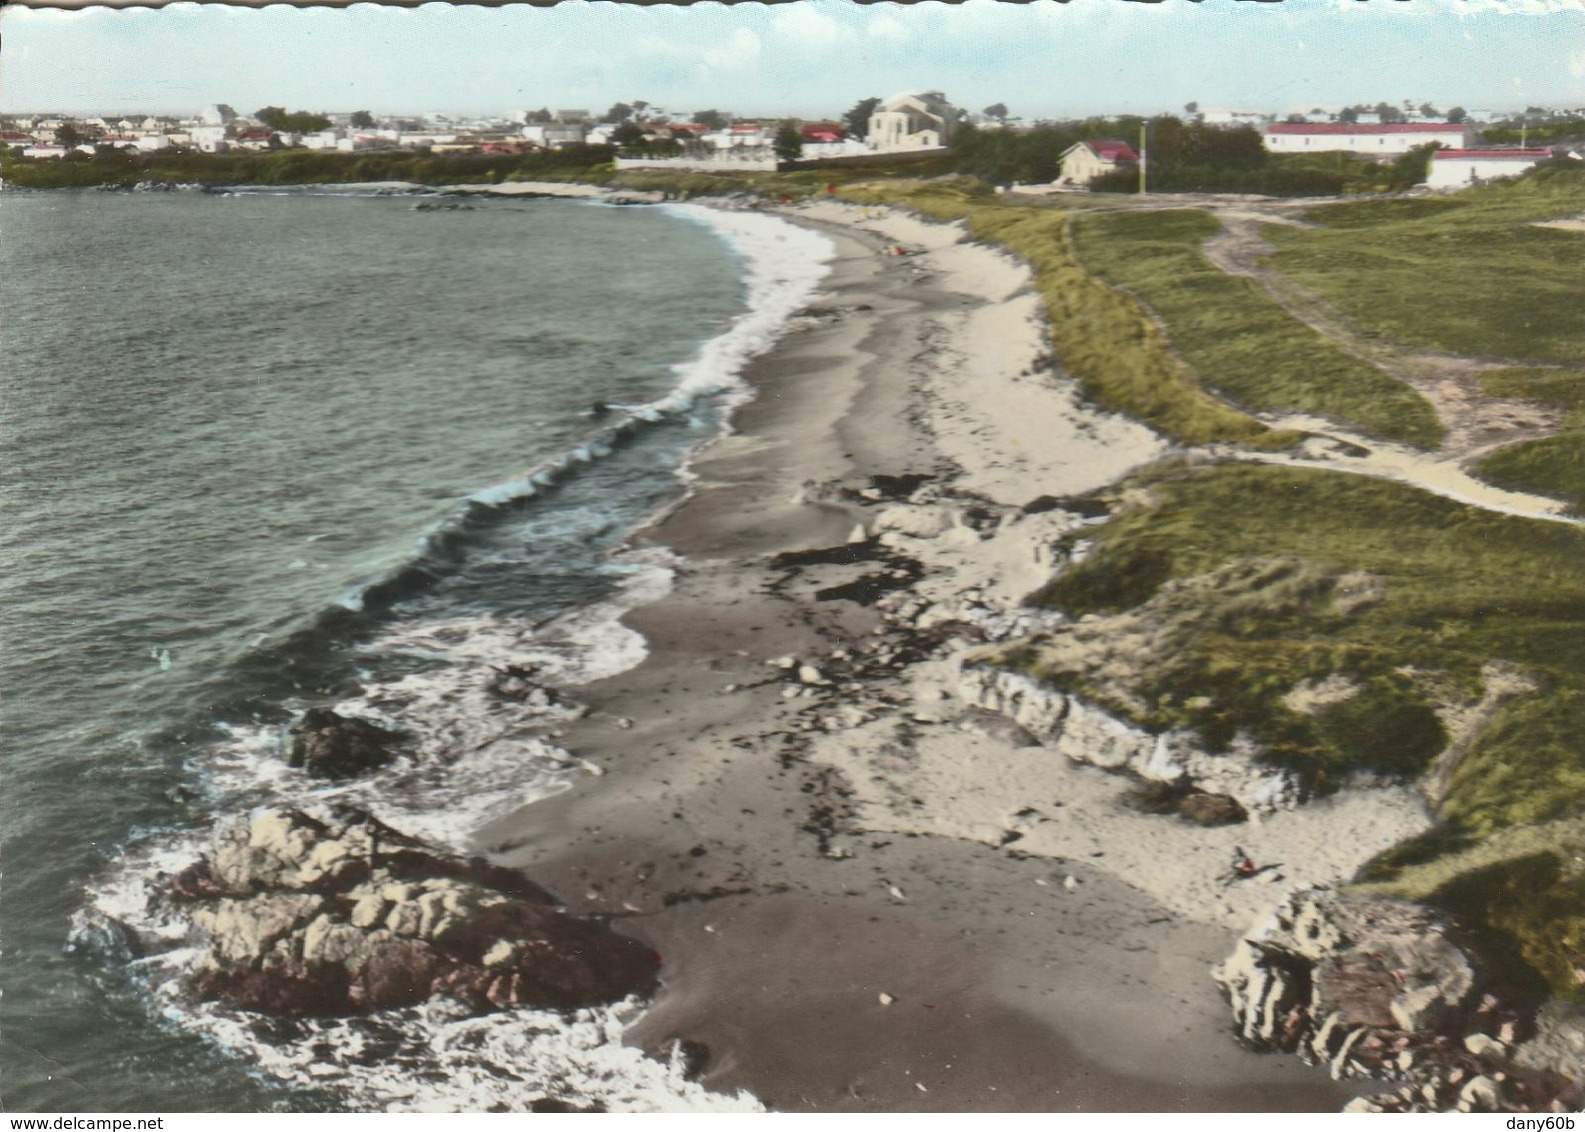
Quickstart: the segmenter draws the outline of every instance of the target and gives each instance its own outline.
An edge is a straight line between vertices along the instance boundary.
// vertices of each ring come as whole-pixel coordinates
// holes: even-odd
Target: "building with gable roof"
[[[869,120],[867,137],[871,145],[880,152],[914,151],[942,148],[949,144],[961,112],[951,105],[940,91],[897,94],[885,100],[875,109]]]
[[[1089,139],[1069,147],[1061,156],[1057,185],[1085,187],[1096,177],[1115,172],[1119,169],[1137,167],[1140,158],[1138,153],[1129,143],[1115,139]]]

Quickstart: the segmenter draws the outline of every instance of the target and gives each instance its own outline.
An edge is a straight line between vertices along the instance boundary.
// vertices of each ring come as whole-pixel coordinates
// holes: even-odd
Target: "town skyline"
[[[573,2],[550,8],[236,8],[177,5],[162,9],[59,11],[8,9],[0,19],[6,42],[6,70],[0,74],[0,114],[174,115],[222,101],[245,113],[269,104],[333,113],[367,109],[392,117],[504,115],[521,109],[581,107],[596,115],[612,103],[642,99],[681,116],[710,107],[748,117],[830,118],[864,97],[938,88],[965,111],[999,103],[1024,120],[1177,112],[1187,103],[1281,114],[1323,107],[1410,101],[1503,112],[1585,106],[1585,48],[1585,2],[1536,0],[1519,12],[1482,0],[1430,0],[1388,7],[1340,3],[1232,7],[1234,0],[1145,6],[1094,0],[1012,6],[972,0],[960,5],[863,7],[840,0],[802,0],[794,4],[641,8]]]

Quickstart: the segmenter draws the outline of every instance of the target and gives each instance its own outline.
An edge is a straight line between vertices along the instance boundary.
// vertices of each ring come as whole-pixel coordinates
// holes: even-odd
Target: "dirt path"
[[[1496,447],[1552,435],[1560,427],[1561,411],[1535,402],[1490,396],[1481,390],[1480,374],[1501,364],[1448,354],[1407,350],[1361,328],[1326,301],[1276,271],[1260,265],[1260,258],[1276,249],[1261,237],[1258,225],[1263,222],[1296,223],[1283,215],[1248,209],[1213,210],[1223,228],[1202,247],[1208,260],[1225,273],[1255,280],[1290,314],[1351,354],[1413,387],[1430,402],[1448,432],[1439,456],[1463,463]]]

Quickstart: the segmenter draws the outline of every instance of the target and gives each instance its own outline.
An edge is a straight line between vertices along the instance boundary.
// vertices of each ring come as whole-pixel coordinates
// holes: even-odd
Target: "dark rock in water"
[[[586,1107],[582,1107],[557,1098],[543,1097],[530,1102],[529,1111],[535,1113],[603,1113],[607,1111],[606,1107],[598,1101]]]
[[[310,776],[333,779],[343,779],[357,777],[382,768],[396,759],[405,735],[357,718],[343,716],[328,708],[311,708],[293,730],[288,765],[305,770]]]
[[[520,1006],[571,1010],[652,991],[658,962],[651,949],[596,922],[567,916],[536,885],[511,870],[441,852],[396,832],[356,810],[345,809],[327,823],[293,810],[266,811],[232,826],[219,837],[210,856],[172,878],[171,893],[181,899],[208,951],[192,983],[198,996],[257,1011],[290,1016],[355,1014],[420,1003],[439,996],[452,997],[483,1013]]]
[[[1097,499],[1083,497],[1042,495],[1024,505],[1021,510],[1024,515],[1032,515],[1057,510],[1065,511],[1087,518],[1099,518],[1109,514],[1110,510],[1107,504]]]
[[[708,1068],[711,1058],[711,1050],[707,1043],[694,1039],[686,1039],[678,1042],[676,1047],[686,1080],[698,1080]]]

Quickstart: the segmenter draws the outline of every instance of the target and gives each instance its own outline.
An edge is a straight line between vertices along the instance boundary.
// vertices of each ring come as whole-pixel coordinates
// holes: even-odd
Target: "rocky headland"
[[[169,897],[190,923],[201,957],[190,979],[196,997],[266,1013],[293,1016],[331,1016],[373,1012],[448,997],[480,1012],[523,1006],[570,1010],[652,992],[657,982],[658,955],[596,920],[573,917],[518,871],[448,854],[394,831],[361,811],[340,811],[318,817],[296,810],[267,810],[234,822],[219,833],[210,852],[170,879]]]

